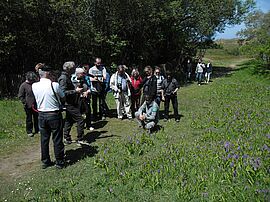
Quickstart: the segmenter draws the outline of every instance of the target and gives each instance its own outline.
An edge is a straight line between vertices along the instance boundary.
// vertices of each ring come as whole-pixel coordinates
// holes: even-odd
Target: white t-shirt
[[[41,78],[39,82],[37,82],[32,85],[32,89],[36,100],[37,106],[38,111],[45,112],[56,111],[60,109],[60,98],[62,98],[65,96],[63,91],[60,88],[58,83],[57,82],[53,82],[49,79],[45,78]],[[56,98],[52,89],[53,86],[55,93],[58,97],[59,98]],[[51,82],[52,84],[52,86],[51,87]]]

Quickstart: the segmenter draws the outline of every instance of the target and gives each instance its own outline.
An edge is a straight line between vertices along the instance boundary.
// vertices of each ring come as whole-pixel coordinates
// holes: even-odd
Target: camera
[[[122,83],[118,83],[117,86],[117,87],[121,92],[122,90]]]

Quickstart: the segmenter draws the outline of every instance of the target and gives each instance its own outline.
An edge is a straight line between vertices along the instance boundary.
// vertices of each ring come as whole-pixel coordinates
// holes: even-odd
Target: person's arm
[[[105,67],[104,66],[102,71],[103,75],[103,81],[105,81],[107,76],[107,72]]]
[[[165,82],[163,79],[161,87],[161,92],[162,100],[165,101],[165,97],[164,93],[165,87]]]
[[[173,90],[173,94],[176,94],[180,86],[177,80],[175,78],[174,80],[174,84],[176,87],[174,91]]]
[[[22,84],[19,89],[18,97],[24,106],[26,106],[26,94],[24,85]]]
[[[110,87],[114,92],[118,92],[118,89],[116,85],[116,76],[117,75],[113,74],[110,80]]]

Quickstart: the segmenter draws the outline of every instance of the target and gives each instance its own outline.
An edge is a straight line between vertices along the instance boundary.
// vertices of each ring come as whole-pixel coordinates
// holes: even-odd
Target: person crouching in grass
[[[149,95],[145,95],[145,100],[141,107],[139,108],[137,112],[135,112],[135,117],[139,125],[139,127],[142,127],[148,130],[149,133],[151,133],[157,124],[159,120],[159,107],[157,103],[155,101],[153,97]]]
[[[32,89],[32,84],[37,81],[38,81],[38,77],[37,76],[34,72],[30,71],[26,73],[26,79],[20,86],[18,96],[24,107],[24,108],[26,115],[26,130],[27,134],[29,137],[33,137],[35,133],[39,133],[38,118],[38,112],[33,110],[36,108],[36,103],[34,95]],[[33,126],[34,128],[34,134],[33,131]]]

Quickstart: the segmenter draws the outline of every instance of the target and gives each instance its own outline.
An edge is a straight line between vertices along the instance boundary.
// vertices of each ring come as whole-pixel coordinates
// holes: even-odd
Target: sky
[[[236,33],[245,27],[243,23],[240,25],[236,25],[232,27],[227,27],[224,32],[225,33],[217,33],[215,37],[215,39],[228,39],[237,38]],[[270,11],[270,0],[256,0],[256,8],[261,10],[266,13],[266,12]]]

